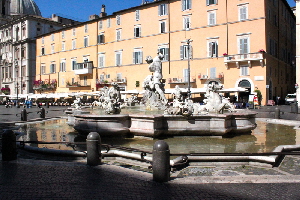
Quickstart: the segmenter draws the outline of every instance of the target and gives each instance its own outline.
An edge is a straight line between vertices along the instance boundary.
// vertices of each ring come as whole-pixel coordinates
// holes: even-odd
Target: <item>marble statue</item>
[[[98,106],[106,111],[105,112],[105,113],[110,114],[119,114],[121,111],[120,105],[121,97],[120,91],[119,87],[117,83],[111,83],[112,87],[109,88],[105,86],[100,91],[98,101],[94,101],[92,104],[92,106]]]
[[[153,60],[151,56],[147,56],[146,61],[149,65],[149,71],[154,73],[151,75],[149,75],[145,78],[143,86],[145,90],[145,92],[142,101],[146,106],[146,108],[151,110],[156,108],[157,109],[164,109],[166,105],[168,102],[164,94],[164,85],[162,71],[162,64],[161,60],[163,59],[163,55],[160,52]]]
[[[217,92],[217,91],[222,89],[224,85],[215,85],[214,83],[208,85],[207,88],[204,101],[204,105],[200,105],[199,103],[193,103],[192,100],[187,100],[183,101],[181,95],[180,89],[179,87],[175,87],[175,89],[173,93],[173,102],[172,106],[168,107],[165,111],[164,113],[170,115],[181,115],[185,116],[198,115],[212,113],[223,113],[226,108],[229,112],[234,112],[235,110],[234,105],[230,103],[228,98],[224,98],[220,96]]]

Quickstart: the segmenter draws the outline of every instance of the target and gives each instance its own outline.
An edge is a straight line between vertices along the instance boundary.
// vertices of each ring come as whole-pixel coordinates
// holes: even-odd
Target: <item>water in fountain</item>
[[[300,130],[295,129],[291,126],[267,123],[259,120],[257,121],[258,127],[253,130],[251,134],[247,134],[237,135],[233,137],[221,138],[223,137],[211,137],[195,136],[173,137],[164,139],[169,145],[172,153],[242,153],[269,152],[279,145],[293,145],[300,144]],[[82,135],[77,132],[71,127],[66,124],[66,119],[58,119],[60,120],[48,121],[41,123],[35,123],[24,125],[19,131],[27,133],[23,136],[19,140],[32,141],[59,142],[86,142],[86,135]],[[144,137],[124,138],[118,137],[120,138],[102,138],[102,144],[118,145],[145,150],[152,151],[153,145],[158,139],[155,139]],[[42,148],[46,148],[66,150],[72,150],[72,148],[63,144],[55,145],[37,144],[33,145]],[[78,146],[79,150],[85,150],[83,146]]]

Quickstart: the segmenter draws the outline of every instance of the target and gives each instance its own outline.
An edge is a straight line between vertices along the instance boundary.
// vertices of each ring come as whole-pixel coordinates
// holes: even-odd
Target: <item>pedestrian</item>
[[[278,95],[276,98],[276,105],[279,105],[280,101],[280,97]]]

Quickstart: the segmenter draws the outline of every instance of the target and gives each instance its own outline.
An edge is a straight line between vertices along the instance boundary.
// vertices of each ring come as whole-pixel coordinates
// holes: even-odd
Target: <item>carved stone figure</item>
[[[173,105],[165,110],[165,114],[174,115],[181,115],[186,116],[203,114],[214,113],[223,113],[224,109],[228,109],[229,112],[233,112],[235,111],[233,103],[232,105],[227,98],[222,98],[217,92],[217,90],[220,90],[224,87],[221,85],[209,84],[205,95],[206,99],[204,99],[204,101],[205,105],[201,105],[198,103],[194,103],[190,100],[186,100],[185,102],[178,100],[182,97],[180,95],[180,91],[179,87],[175,87],[175,91],[173,92],[174,96]]]
[[[77,96],[73,103],[72,105],[71,103],[71,107],[73,107],[77,110],[81,108],[81,100],[80,96]]]
[[[99,100],[92,103],[92,106],[98,106],[103,109],[105,109],[105,112],[108,114],[119,114],[121,111],[120,104],[121,96],[118,84],[116,83],[112,83],[112,87],[109,88],[105,86],[105,87],[100,90],[99,96]]]
[[[145,78],[143,87],[144,85],[145,92],[143,97],[142,102],[146,105],[147,109],[153,109],[155,108],[160,109],[164,109],[166,104],[167,104],[167,100],[165,96],[164,95],[164,87],[162,71],[162,65],[161,60],[163,59],[163,55],[159,52],[158,54],[153,60],[151,56],[147,56],[146,61],[149,65],[149,68],[148,66],[150,72],[153,72],[153,75],[149,75]]]

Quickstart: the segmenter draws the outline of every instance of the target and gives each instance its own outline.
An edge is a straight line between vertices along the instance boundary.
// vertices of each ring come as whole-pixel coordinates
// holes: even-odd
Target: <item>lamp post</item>
[[[17,95],[16,106],[18,107],[19,104],[18,103],[19,87],[18,78],[18,63],[19,62],[15,61],[16,76],[16,89]]]
[[[188,48],[187,46],[188,52],[187,51],[188,59],[188,82],[187,99],[190,100],[191,96],[191,92],[190,87],[191,89],[190,76],[190,43],[193,41],[190,39],[187,40]]]

